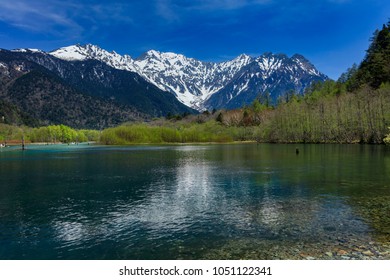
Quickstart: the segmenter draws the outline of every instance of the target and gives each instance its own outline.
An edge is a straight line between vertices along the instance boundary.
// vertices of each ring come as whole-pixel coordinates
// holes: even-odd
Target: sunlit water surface
[[[390,241],[390,150],[383,146],[345,145],[292,145],[246,144],[242,145],[150,146],[113,147],[80,145],[30,146],[25,152],[15,148],[3,148],[0,152],[0,259],[160,259],[293,258],[307,247],[325,251],[343,243],[356,245]]]

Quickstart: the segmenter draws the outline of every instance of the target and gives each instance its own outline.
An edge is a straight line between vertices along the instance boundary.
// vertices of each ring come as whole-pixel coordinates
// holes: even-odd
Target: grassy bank
[[[103,131],[100,140],[101,144],[112,145],[121,145],[141,143],[150,144],[177,143],[204,143],[211,142],[224,143],[238,141],[253,140],[253,134],[247,128],[241,127],[227,127],[220,124],[215,121],[210,121],[201,124],[195,123],[181,123],[167,122],[164,124],[150,123],[152,124],[129,124],[107,129]]]

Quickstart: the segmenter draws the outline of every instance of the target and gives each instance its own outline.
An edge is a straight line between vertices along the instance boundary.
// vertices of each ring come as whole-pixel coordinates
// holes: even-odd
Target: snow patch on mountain
[[[46,53],[43,51],[38,49],[32,48],[21,48],[17,49],[10,50],[13,52],[18,52],[25,53],[29,52],[34,53]]]
[[[202,110],[202,103],[210,96],[222,88],[244,65],[248,64],[251,60],[250,56],[242,55],[231,61],[219,63],[202,62],[192,58],[188,58],[183,55],[170,52],[162,52],[151,50],[142,55],[134,61],[135,67],[140,75],[161,89],[172,93],[184,104],[195,109]]]
[[[134,67],[133,63],[133,59],[128,55],[123,56],[114,52],[116,51],[109,52],[95,45],[90,44],[84,45],[80,45],[79,44],[65,47],[49,52],[49,54],[63,60],[72,61],[82,61],[86,60],[91,59],[97,60],[103,62],[112,67],[117,69],[130,71],[133,72],[138,72]]]

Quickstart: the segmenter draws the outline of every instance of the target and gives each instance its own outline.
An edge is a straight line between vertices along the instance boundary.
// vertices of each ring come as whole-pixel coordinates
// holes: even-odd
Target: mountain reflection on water
[[[298,145],[301,153],[295,154],[296,145],[245,144],[241,145],[147,146],[115,147],[87,146],[76,147],[56,146],[43,147],[30,146],[27,151],[9,151],[0,153],[0,259],[156,259],[297,258],[310,249],[320,254],[326,253],[332,258],[328,251],[354,248],[366,244],[386,244],[390,242],[390,150],[383,146],[343,145]]]

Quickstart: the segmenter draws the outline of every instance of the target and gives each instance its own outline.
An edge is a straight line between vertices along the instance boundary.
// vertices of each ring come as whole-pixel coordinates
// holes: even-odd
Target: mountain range
[[[76,104],[78,114],[69,113],[72,117],[69,123],[80,127],[85,126],[90,127],[115,125],[120,122],[153,116],[162,116],[168,113],[193,113],[197,111],[226,108],[230,109],[237,108],[250,103],[261,94],[268,93],[273,103],[283,94],[289,91],[301,93],[314,81],[323,81],[329,78],[320,72],[303,56],[297,54],[290,57],[283,54],[266,53],[256,58],[243,54],[231,60],[217,63],[200,61],[180,54],[151,50],[134,59],[128,55],[121,55],[115,52],[109,52],[92,44],[82,45],[77,44],[48,52],[35,49],[0,50],[0,96],[2,100],[14,105],[34,118],[50,123],[64,118],[59,116],[55,118],[47,112],[59,111],[49,106],[65,106],[62,111],[73,112]],[[111,116],[111,112],[116,112],[116,116]],[[94,111],[99,111],[94,116]]]

